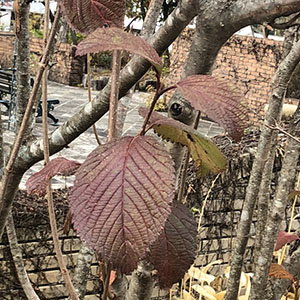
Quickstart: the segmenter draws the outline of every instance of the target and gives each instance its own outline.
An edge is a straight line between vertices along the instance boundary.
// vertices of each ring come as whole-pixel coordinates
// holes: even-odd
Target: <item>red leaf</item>
[[[122,0],[65,0],[60,0],[59,3],[62,9],[64,17],[70,26],[78,32],[83,34],[87,34],[99,28],[106,26],[110,26],[123,27],[124,18],[125,14],[125,5],[126,1]]]
[[[154,244],[150,247],[150,261],[158,271],[159,284],[161,288],[170,288],[173,284],[181,279],[194,261],[196,255],[197,245],[197,225],[191,213],[185,206],[178,202],[174,202],[171,214],[169,216],[166,222],[164,230]]]
[[[37,194],[41,196],[46,195],[46,189],[49,179],[56,175],[68,176],[74,174],[81,164],[79,162],[61,157],[57,157],[52,160],[40,171],[30,176],[26,183],[26,189],[29,194]]]
[[[276,277],[274,278],[286,279],[290,279],[293,283],[294,281],[294,277],[281,265],[274,263],[272,263],[270,267],[269,276]]]
[[[279,231],[275,247],[274,251],[278,251],[280,249],[286,244],[299,239],[299,237],[298,235],[289,233],[281,230],[282,231]]]
[[[161,60],[155,49],[144,40],[140,37],[127,32],[119,28],[99,28],[87,36],[83,41],[79,43],[76,53],[78,55],[84,55],[88,53],[96,53],[101,51],[112,50],[124,50],[129,52],[143,57],[147,59],[160,71],[161,67]]]
[[[122,273],[128,273],[134,270],[138,261],[144,257],[151,243],[158,237],[171,210],[171,205],[174,195],[174,183],[175,179],[173,163],[169,154],[154,138],[143,136],[125,137],[119,140],[100,146],[93,151],[78,170],[73,188],[69,197],[74,226],[82,240],[97,251],[105,259],[111,261],[116,268],[120,268]]]
[[[195,76],[190,76],[176,83],[176,85],[180,90],[185,98],[189,101],[194,108],[208,115],[208,117],[220,124],[234,139],[238,140],[240,139],[247,124],[248,118],[248,110],[241,102],[242,97],[233,91],[224,80],[217,79],[209,75],[193,75]]]

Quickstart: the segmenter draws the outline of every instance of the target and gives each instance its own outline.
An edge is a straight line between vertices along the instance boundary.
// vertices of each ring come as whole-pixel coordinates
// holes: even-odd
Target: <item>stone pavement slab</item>
[[[55,117],[59,119],[59,124],[61,124],[69,119],[72,115],[80,110],[88,101],[88,93],[86,89],[79,87],[73,87],[67,86],[53,82],[49,82],[48,87],[48,99],[58,99],[61,103],[56,105],[52,112]],[[143,123],[143,119],[138,115],[138,108],[141,106],[145,106],[146,99],[148,94],[139,92],[130,94],[121,99],[127,111],[123,129],[123,135],[134,135],[138,133]],[[55,157],[62,156],[66,158],[76,160],[80,162],[84,161],[89,153],[97,146],[97,143],[92,128],[89,129],[68,145],[68,146],[58,153],[52,156],[51,159]],[[199,126],[199,131],[206,136],[211,137],[219,134],[223,132],[223,129],[216,124],[205,120],[201,120]],[[96,124],[97,132],[100,138],[101,142],[105,143],[107,131],[108,114],[107,112]],[[74,179],[73,177],[65,178],[61,176],[56,176],[53,180],[53,188],[63,188],[67,186],[71,186]],[[21,188],[25,188],[25,183],[30,175],[40,170],[43,166],[43,162],[39,162],[26,172],[19,187]],[[37,122],[33,133],[37,136],[42,136],[42,125]],[[56,127],[49,124],[49,132],[55,131]],[[92,97],[94,97],[100,92],[94,91],[92,93]]]

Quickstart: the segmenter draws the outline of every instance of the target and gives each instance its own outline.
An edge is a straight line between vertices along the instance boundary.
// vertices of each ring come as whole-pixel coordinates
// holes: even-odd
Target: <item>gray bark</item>
[[[288,140],[288,144],[283,162],[279,180],[275,196],[268,217],[264,236],[262,240],[262,245],[258,257],[257,256],[256,268],[253,279],[250,297],[251,300],[265,299],[269,299],[265,294],[265,289],[267,285],[270,265],[272,261],[274,245],[276,241],[281,224],[285,214],[285,211],[288,200],[288,196],[292,188],[292,183],[295,182],[296,167],[299,159],[300,143],[290,138]],[[290,133],[297,138],[300,137],[300,124],[299,120],[300,116],[300,108],[299,104],[291,126],[292,127]],[[300,42],[298,42],[297,52],[297,61],[300,62],[300,57],[299,53],[300,49]]]
[[[29,27],[29,2],[25,0],[19,1],[20,13],[19,11],[20,19],[20,30],[18,34],[17,33],[16,44],[17,54],[16,58],[17,80],[17,96],[16,119],[16,124],[15,128],[17,132],[20,127],[26,108],[27,103],[30,95],[30,62]],[[24,142],[28,142],[31,136],[33,127],[33,120],[34,116],[32,116],[29,126],[27,128],[24,138]]]
[[[154,280],[152,274],[153,266],[147,262],[143,261],[139,263],[137,268],[133,273],[131,277],[130,282],[129,288],[126,295],[126,300],[150,300],[151,298],[152,293],[154,285]]]
[[[94,253],[94,251],[87,246],[83,243],[82,243],[78,256],[75,270],[75,274],[73,278],[73,282],[75,289],[76,292],[78,296],[81,300],[85,298],[84,297],[86,292],[86,285],[91,266]]]
[[[245,200],[238,229],[234,250],[232,256],[231,270],[225,300],[233,300],[237,299],[240,276],[243,264],[243,259],[248,239],[252,217],[261,182],[264,167],[269,155],[272,136],[277,134],[267,126],[274,126],[275,122],[279,122],[284,97],[287,85],[291,75],[298,63],[300,59],[299,53],[300,49],[300,42],[297,42],[293,47],[290,52],[281,63],[275,75],[272,86],[272,94],[269,103],[269,107],[261,134],[259,142],[256,156],[254,161],[248,186]]]
[[[223,44],[227,41],[227,39],[240,29],[248,25],[270,21],[279,16],[296,12],[300,9],[300,3],[297,1],[275,1],[267,0],[263,1],[257,0],[253,1],[231,0],[215,0],[213,1],[207,0],[201,2],[196,22],[196,29],[182,76],[182,78],[190,75],[199,74],[210,74],[212,70],[216,57]],[[175,104],[182,102],[181,110],[184,111],[187,104],[179,93],[175,93],[168,105],[170,115],[170,108]],[[183,151],[176,144],[170,151],[176,154],[173,157],[176,163],[176,166],[180,166],[183,155]],[[193,119],[190,114],[188,115],[178,114],[176,118],[185,123],[191,123]]]
[[[35,293],[34,289],[31,284],[26,271],[23,260],[22,256],[22,252],[19,246],[15,229],[13,218],[13,216],[11,212],[9,212],[7,220],[6,230],[9,242],[10,248],[10,249],[15,266],[19,281],[21,285],[28,300],[38,300],[40,299],[36,293]]]

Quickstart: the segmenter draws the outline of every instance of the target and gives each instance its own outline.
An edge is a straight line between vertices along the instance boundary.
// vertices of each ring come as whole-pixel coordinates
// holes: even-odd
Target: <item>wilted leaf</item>
[[[171,210],[171,205],[174,195],[174,183],[175,179],[173,163],[168,152],[152,137],[140,136],[136,137],[125,137],[96,148],[77,171],[74,185],[69,196],[74,226],[82,240],[97,251],[103,258],[110,261],[124,273],[130,273],[136,266],[138,261],[144,257],[149,246],[158,237]]]
[[[96,53],[101,51],[112,50],[124,50],[129,52],[143,57],[149,60],[156,68],[159,72],[161,69],[161,60],[155,49],[144,40],[140,37],[127,32],[119,28],[99,28],[87,36],[84,40],[80,42],[77,48],[76,55],[84,55],[88,53]]]
[[[192,288],[194,290],[199,294],[205,297],[205,299],[214,300],[218,299],[214,296],[216,294],[214,290],[214,289],[209,286],[204,286],[197,284],[195,285],[193,285]]]
[[[199,177],[205,176],[210,171],[217,174],[225,170],[227,165],[226,159],[215,144],[209,139],[203,136],[198,132],[192,128],[180,122],[163,116],[156,112],[152,112],[149,123],[153,128],[155,132],[163,138],[173,142],[177,142],[188,147],[192,157],[196,164],[198,172],[197,172]],[[144,118],[149,111],[145,108],[140,108],[139,112]]]
[[[195,298],[190,294],[188,294],[190,293],[184,290],[183,293],[183,298],[184,296],[183,300],[196,300],[196,298]]]
[[[177,85],[182,94],[191,104],[195,109],[199,110],[218,123],[235,139],[239,140],[243,134],[243,132],[247,125],[248,117],[248,109],[241,102],[242,97],[229,87],[227,83],[223,80],[217,79],[209,75],[194,75],[185,78],[175,84]]]
[[[293,283],[294,281],[294,279],[292,275],[281,265],[274,263],[272,263],[270,267],[269,273],[269,277],[270,276],[277,278],[284,279],[290,279]]]
[[[191,279],[195,279],[201,282],[207,282],[209,284],[215,280],[215,276],[205,273],[207,272],[202,272],[202,270],[200,268],[192,266],[188,271],[188,273]]]
[[[41,196],[46,195],[46,188],[50,178],[56,175],[69,176],[74,174],[81,164],[79,162],[61,157],[57,157],[52,160],[40,171],[30,176],[26,183],[26,189],[29,194],[37,194]]]
[[[62,12],[64,17],[70,26],[78,32],[85,34],[92,32],[98,28],[105,27],[103,26],[123,27],[124,18],[125,14],[125,0],[82,0],[78,1],[74,0],[60,0],[59,3],[62,9]]]
[[[291,191],[288,197],[289,201],[290,200],[296,196],[299,196],[300,195],[300,191],[294,190],[292,191]]]
[[[215,293],[215,298],[218,300],[223,300],[225,296],[226,292],[227,291],[222,291],[220,292],[216,294]]]
[[[166,221],[164,230],[156,241],[150,248],[150,260],[154,267],[158,272],[159,284],[161,288],[166,288],[179,281],[183,276],[195,259],[197,246],[197,225],[191,213],[185,206],[178,202],[174,202],[172,212]]]
[[[279,231],[274,251],[278,251],[280,249],[286,244],[299,239],[299,236],[295,234],[290,233],[280,230],[282,231]]]

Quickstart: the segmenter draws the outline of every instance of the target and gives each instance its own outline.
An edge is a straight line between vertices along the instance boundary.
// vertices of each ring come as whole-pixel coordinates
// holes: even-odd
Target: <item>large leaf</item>
[[[125,0],[60,0],[59,3],[62,9],[64,17],[70,26],[78,32],[83,34],[87,34],[92,32],[98,28],[106,26],[122,27],[124,19],[125,13]]]
[[[247,125],[248,117],[248,110],[242,103],[242,97],[238,94],[223,80],[215,78],[209,75],[196,75],[187,77],[176,83],[176,85],[184,96],[191,104],[195,109],[199,110],[218,123],[223,126],[234,139],[239,140],[243,134],[244,129]]]
[[[277,240],[276,242],[274,251],[278,251],[280,249],[285,245],[295,240],[299,240],[300,239],[298,235],[286,232],[282,230],[280,230],[278,234]]]
[[[79,162],[61,157],[57,157],[52,160],[40,171],[30,176],[26,183],[26,189],[29,194],[37,194],[41,196],[46,195],[46,188],[50,178],[56,175],[68,176],[74,174],[81,164]]]
[[[124,50],[129,52],[143,57],[149,60],[157,69],[159,72],[161,69],[161,60],[155,49],[144,40],[140,37],[127,32],[119,28],[99,28],[87,36],[84,40],[80,42],[77,48],[76,55],[83,55],[89,53],[96,53],[101,51],[112,50]]]
[[[151,243],[158,237],[171,210],[171,205],[174,195],[174,183],[175,179],[173,163],[168,152],[152,137],[139,136],[137,137],[125,137],[119,140],[100,146],[93,151],[78,170],[76,176],[74,184],[69,197],[74,226],[82,240],[97,251],[103,258],[112,262],[115,267],[120,268],[123,273],[130,273],[136,266],[138,261],[144,257]]]
[[[227,163],[226,159],[215,144],[209,139],[203,136],[191,127],[180,122],[163,116],[156,112],[152,112],[151,116],[149,120],[149,124],[154,130],[158,134],[163,138],[170,140],[173,142],[177,142],[188,147],[192,157],[195,162],[198,169],[198,176],[201,177],[206,175],[210,171],[217,174],[226,169]],[[144,118],[147,115],[148,109],[140,107],[139,112]]]
[[[172,212],[166,221],[164,230],[154,244],[150,247],[150,261],[158,271],[159,284],[161,288],[168,288],[181,279],[194,261],[196,255],[197,243],[197,225],[190,211],[183,205],[178,202],[174,202]]]

